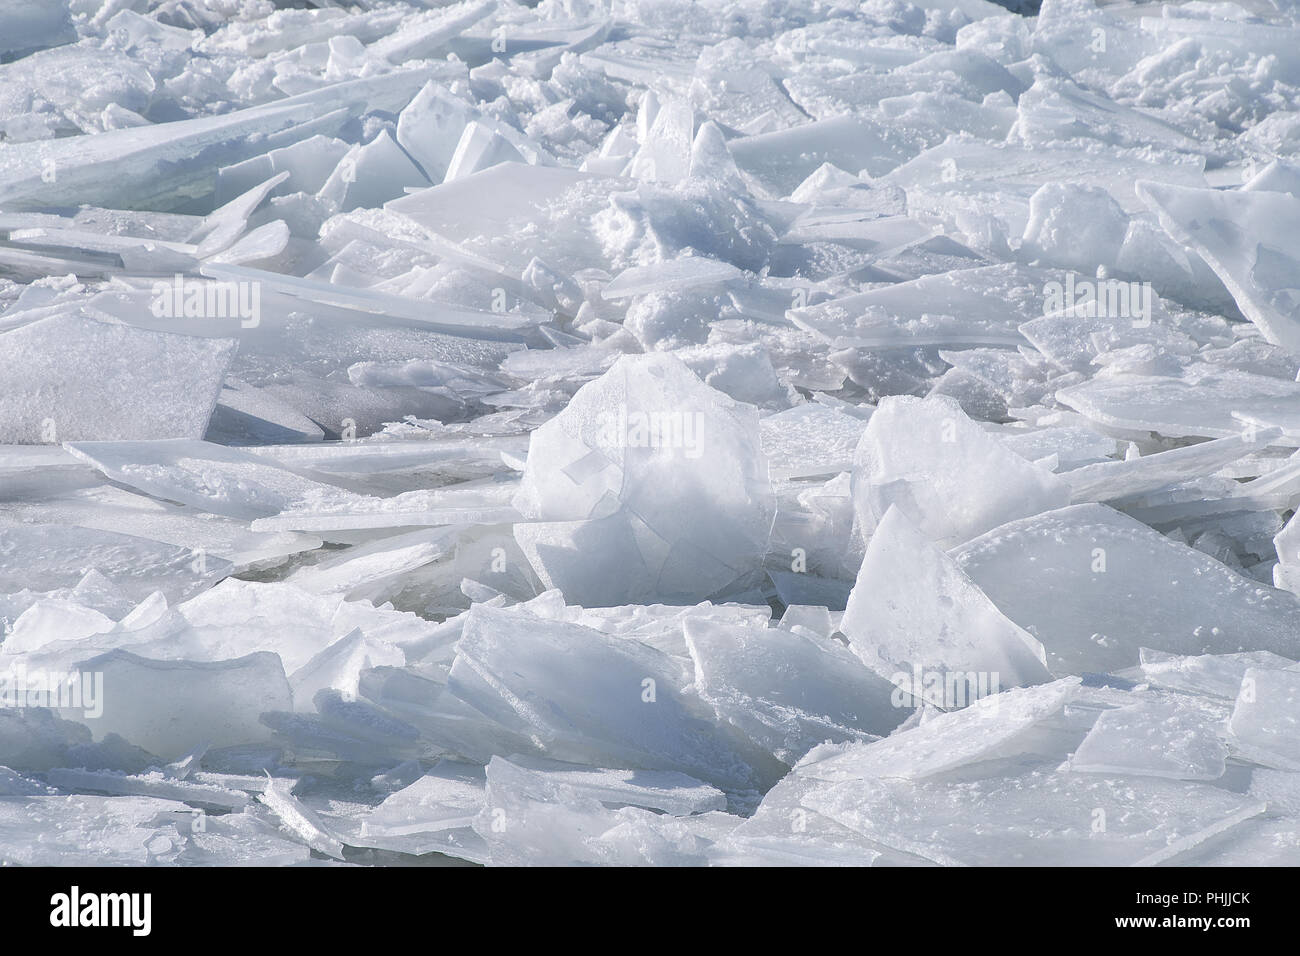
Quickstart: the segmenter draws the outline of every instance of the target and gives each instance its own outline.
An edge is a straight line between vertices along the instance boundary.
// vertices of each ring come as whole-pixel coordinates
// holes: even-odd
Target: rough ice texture
[[[534,431],[516,506],[532,522],[516,525],[516,538],[548,586],[558,587],[579,604],[609,605],[656,599],[675,601],[708,598],[756,570],[765,550],[771,508],[756,413],[704,384],[676,358],[665,355],[623,358],[598,380],[583,387],[561,414]]]
[[[1300,258],[1300,22],[1291,4],[942,0],[861,3],[581,0],[344,3],[0,1],[0,865],[272,865],[388,863],[479,865],[1294,865],[1300,858]]]
[[[0,392],[0,441],[11,444],[53,443],[58,441],[202,438],[235,349],[235,342],[144,331],[127,326],[69,315],[46,318],[0,335],[5,387]]]

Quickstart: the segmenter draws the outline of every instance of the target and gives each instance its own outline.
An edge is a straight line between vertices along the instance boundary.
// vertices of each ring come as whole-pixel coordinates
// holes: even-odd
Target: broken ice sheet
[[[1007,617],[1033,633],[1046,649],[1048,665],[1054,674],[1106,673],[1138,664],[1140,647],[1178,654],[1228,653],[1240,651],[1267,651],[1294,659],[1300,652],[1300,604],[1291,593],[1275,590],[1243,577],[1208,555],[1159,534],[1137,520],[1099,504],[1083,504],[1008,523],[953,550],[953,560]],[[1024,588],[1029,575],[1042,587]],[[1194,589],[1178,586],[1195,580]]]
[[[1212,715],[1195,706],[1173,700],[1153,699],[1102,712],[1088,735],[1068,760],[1069,769],[1077,773],[1128,774],[1186,780],[1214,781],[1224,774],[1227,751]]]
[[[702,383],[675,356],[625,356],[598,380],[582,387],[561,414],[534,431],[516,506],[531,522],[516,524],[516,539],[547,586],[560,587],[575,604],[610,605],[651,598],[688,603],[710,596],[756,570],[766,546],[771,506],[755,411]]]
[[[980,699],[960,711],[937,714],[914,727],[903,728],[874,743],[819,748],[809,753],[796,767],[795,774],[803,778],[832,782],[861,777],[924,779],[999,758],[1051,755],[1063,740],[1050,723],[1076,695],[1080,681],[1074,677],[1032,687],[1013,689]]]
[[[1281,770],[1300,771],[1300,675],[1300,671],[1250,668],[1245,672],[1229,724],[1229,742],[1233,751],[1254,762]]]
[[[610,637],[587,627],[539,619],[530,614],[476,605],[470,612],[450,675],[450,690],[478,711],[530,740],[541,753],[561,760],[682,772],[727,789],[752,788],[773,771],[775,761],[707,717],[703,707],[681,691],[687,681],[681,667],[670,658],[636,641]]]
[[[530,770],[498,757],[487,765],[486,804],[475,822],[475,831],[488,842],[493,865],[568,865],[601,863],[609,865],[701,865],[707,861],[707,850],[743,819],[716,811],[686,816],[652,813],[633,805],[612,809],[600,800],[601,794],[573,784],[569,775]]]
[[[869,740],[888,733],[904,719],[906,712],[893,703],[894,685],[862,665],[841,643],[797,629],[729,625],[701,618],[687,618],[683,626],[695,669],[695,689],[723,720],[730,721],[784,762],[793,763],[822,741]]]
[[[851,470],[854,453],[865,427],[865,419],[825,406],[809,403],[764,417],[759,424],[763,451],[768,460],[770,477],[775,479],[831,475]]]
[[[1160,862],[1294,861],[1297,808],[1288,675],[1297,671],[1300,466],[1287,457],[1300,438],[1288,224],[1299,196],[1294,17],[1257,3],[1134,7],[1048,0],[1034,18],[982,0],[926,0],[777,15],[752,3],[631,6],[619,17],[578,4],[367,3],[246,15],[216,3],[57,3],[0,11],[0,443],[0,670],[102,667],[105,715],[0,707],[0,824],[0,857],[23,862],[553,864]],[[234,282],[258,293],[257,316],[156,315],[157,281]],[[1049,284],[1118,281],[1142,314],[1078,315]],[[194,806],[226,808],[195,829]]]
[[[954,546],[1004,522],[1068,504],[1070,491],[1059,477],[1001,446],[996,437],[975,424],[954,400],[939,395],[922,400],[903,396],[892,396],[882,401],[870,420],[855,453],[854,502],[861,526],[869,529],[892,506],[907,514],[925,536],[944,547]]]
[[[0,528],[0,593],[10,593],[34,586],[42,590],[74,587],[93,569],[106,577],[125,594],[138,601],[159,589],[174,599],[192,596],[224,577],[232,569],[229,561],[194,550],[128,534],[68,525],[42,524],[20,524]]]
[[[428,772],[407,786],[393,793],[356,823],[355,831],[344,830],[339,820],[333,825],[349,845],[372,847],[417,855],[441,853],[479,862],[487,862],[487,846],[470,828],[485,802],[485,778],[482,766],[443,759],[437,762]]]
[[[232,341],[150,332],[70,314],[43,319],[0,335],[6,386],[0,396],[0,442],[31,444],[73,440],[200,438],[205,430],[235,347]]]
[[[1259,327],[1269,341],[1293,352],[1300,350],[1300,321],[1296,315],[1300,304],[1300,289],[1296,285],[1300,262],[1288,254],[1292,237],[1300,224],[1300,198],[1285,194],[1259,191],[1196,189],[1161,182],[1143,182],[1137,186],[1140,197],[1158,214],[1162,226],[1175,238],[1200,253],[1228,287],[1242,312]]]
[[[1013,347],[1027,342],[1018,326],[1042,315],[1043,274],[1017,266],[995,265],[923,277],[791,311],[791,317],[798,325],[824,336],[836,345],[877,348],[934,345],[953,347],[990,346]]]
[[[1285,670],[1294,665],[1295,661],[1265,651],[1230,654],[1182,656],[1142,648],[1140,671],[1142,681],[1157,687],[1203,696],[1216,697],[1231,701],[1236,699],[1246,671],[1252,667]]]
[[[73,795],[61,796],[0,797],[0,861],[8,865],[41,866],[138,866],[173,862],[184,840],[174,822],[165,822],[168,814],[184,814],[185,820],[191,817],[190,809],[185,803],[151,797]],[[42,834],[42,839],[32,839],[33,828]]]
[[[1237,416],[1241,415],[1267,422],[1275,415],[1290,417],[1289,411],[1300,396],[1300,383],[1207,364],[1195,364],[1175,376],[1133,375],[1124,374],[1098,378],[1057,390],[1057,400],[1105,428],[1141,433],[1153,431],[1169,437],[1200,437],[1223,438],[1242,435],[1248,428]]]
[[[112,479],[162,499],[174,501],[206,511],[246,520],[276,514],[311,492],[343,499],[358,497],[342,489],[316,481],[240,450],[205,442],[178,440],[144,443],[70,442],[68,450]]]
[[[112,732],[162,759],[176,759],[205,744],[217,747],[269,742],[270,730],[257,719],[264,712],[292,709],[291,692],[278,656],[264,651],[234,660],[207,662],[149,660],[121,650],[81,661],[75,671],[92,677],[103,698],[81,702],[90,706],[60,708],[61,715],[70,720],[86,721],[98,739]]]
[[[841,623],[853,651],[876,673],[895,684],[902,692],[903,706],[915,707],[922,701],[941,708],[961,707],[1002,689],[1048,681],[1043,645],[1003,615],[973,580],[963,573],[949,556],[927,540],[899,508],[891,507],[874,531]]]
[[[959,783],[906,781],[894,778],[864,778],[820,785],[801,798],[804,805],[886,846],[946,865],[1039,865],[1110,866],[1149,865],[1172,860],[1209,838],[1265,811],[1261,802],[1206,785],[1138,777],[1107,777],[1033,770],[1018,776]]]

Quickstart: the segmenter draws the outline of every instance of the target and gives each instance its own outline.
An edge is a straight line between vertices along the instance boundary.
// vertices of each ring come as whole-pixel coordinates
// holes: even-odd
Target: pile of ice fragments
[[[1300,7],[1290,0],[1117,4],[1054,0],[1017,12],[980,0],[581,0],[345,3],[278,9],[268,0],[1,0],[0,27],[0,863],[976,864],[1279,864],[1300,862],[1300,203]]]

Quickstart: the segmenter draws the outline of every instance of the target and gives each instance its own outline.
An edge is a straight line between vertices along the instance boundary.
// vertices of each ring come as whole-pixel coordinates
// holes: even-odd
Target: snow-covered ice
[[[862,0],[698,0],[53,0],[0,3],[0,865],[953,865],[1300,865],[1300,9],[1282,0]]]

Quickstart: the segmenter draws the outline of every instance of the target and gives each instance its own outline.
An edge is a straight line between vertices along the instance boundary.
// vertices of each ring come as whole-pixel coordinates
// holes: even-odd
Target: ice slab
[[[0,397],[0,442],[30,444],[75,440],[105,440],[199,438],[204,433],[235,350],[234,341],[145,331],[73,315],[49,317],[0,335],[5,365],[5,387]],[[96,375],[86,375],[88,367],[96,369]]]
[[[0,527],[0,593],[12,593],[34,584],[44,590],[75,587],[91,569],[105,576],[128,597],[137,602],[160,590],[175,600],[197,594],[230,573],[233,565],[220,557],[205,555],[200,551],[129,534],[68,525],[34,523]]]
[[[150,442],[77,442],[65,446],[78,458],[90,464],[111,479],[151,495],[214,513],[245,520],[277,514],[308,496],[323,504],[331,500],[346,502],[362,497],[278,466],[264,457],[208,442],[180,439]]]
[[[1245,431],[1239,436],[1208,441],[1150,455],[1118,461],[1085,465],[1064,473],[1063,479],[1071,487],[1071,502],[1101,501],[1146,493],[1194,477],[1212,474],[1221,468],[1264,448],[1282,435],[1281,429],[1273,428],[1255,432]]]
[[[831,475],[852,470],[854,454],[866,425],[866,419],[823,405],[808,403],[762,418],[759,424],[763,452],[768,461],[769,473],[773,480]]]
[[[1267,652],[1250,652],[1233,654],[1180,656],[1143,648],[1141,652],[1141,679],[1153,686],[1200,696],[1235,700],[1240,690],[1245,671],[1251,667],[1284,670],[1293,665],[1295,661]]]
[[[711,850],[710,863],[722,866],[831,866],[854,867],[894,864],[925,863],[914,856],[908,859],[832,820],[801,805],[801,798],[818,784],[791,772],[769,791],[752,817],[745,819]]]
[[[688,618],[684,623],[686,640],[695,669],[695,689],[723,720],[729,721],[784,762],[794,764],[812,747],[825,741],[868,740],[890,733],[905,718],[907,712],[893,704],[894,685],[864,666],[846,647],[831,638],[783,628],[731,625],[706,619]]]
[[[886,128],[865,119],[844,116],[812,122],[792,128],[732,140],[727,146],[740,169],[754,178],[774,198],[785,198],[819,167],[828,162],[841,169],[852,172],[865,171],[872,176],[881,176],[911,157],[906,145]]]
[[[1224,282],[1244,314],[1260,328],[1267,340],[1300,354],[1300,291],[1295,280],[1300,263],[1289,254],[1290,238],[1300,226],[1300,199],[1289,194],[1188,188],[1161,182],[1141,182],[1138,192],[1158,215],[1162,226],[1176,240],[1196,250]]]
[[[171,813],[192,817],[187,805],[175,801],[148,797],[70,796],[0,797],[0,860],[9,865],[42,866],[140,866],[174,861],[183,837],[174,823],[158,822]],[[32,840],[33,827],[45,834],[45,839]]]
[[[1173,779],[1211,781],[1223,776],[1227,751],[1211,715],[1195,707],[1157,698],[1102,712],[1088,735],[1068,760],[1069,769],[1076,772],[1149,776]]]
[[[721,726],[711,725],[682,693],[683,680],[677,663],[641,643],[611,638],[587,627],[539,619],[524,612],[492,609],[478,604],[470,612],[448,683],[453,692],[482,713],[528,739],[545,755],[574,762],[682,772],[728,790],[756,786],[762,778]]]
[[[573,603],[588,605],[622,604],[650,598],[688,603],[711,596],[756,569],[767,542],[771,508],[756,412],[702,383],[677,357],[657,355],[623,357],[601,378],[580,388],[563,412],[534,431],[516,507],[532,522],[516,525],[516,538],[547,587],[559,587]]]
[[[528,771],[495,757],[488,765],[487,804],[475,823],[475,830],[488,842],[492,865],[588,865],[592,864],[680,866],[704,864],[710,846],[732,829],[741,818],[716,811],[682,818],[656,814],[634,807],[610,809],[581,790],[547,774]]]
[[[718,284],[742,277],[743,273],[733,265],[704,257],[689,257],[651,265],[632,267],[621,272],[601,290],[602,298],[609,300],[618,299],[653,292],[679,291],[683,289]]]
[[[1043,275],[1022,267],[997,264],[928,276],[790,311],[790,317],[801,327],[817,333],[840,347],[881,348],[938,345],[954,348],[980,346],[1014,348],[1027,342],[1018,326],[1043,314]]]
[[[1060,507],[1069,502],[1069,486],[1053,474],[1002,446],[996,437],[970,420],[955,400],[941,395],[923,399],[892,395],[881,402],[873,414],[855,452],[853,497],[860,524],[866,531],[892,507],[900,508],[926,537],[944,547],[952,547],[1005,522]]]
[[[1229,741],[1233,751],[1254,762],[1281,770],[1300,771],[1300,734],[1296,731],[1300,724],[1300,675],[1299,671],[1250,668],[1244,674],[1229,724]]]
[[[1265,650],[1294,659],[1300,652],[1300,604],[1290,592],[1278,591],[1241,576],[1208,555],[1159,534],[1138,521],[1100,504],[1082,504],[1006,524],[954,550],[954,561],[1012,621],[1033,632],[1047,650],[1049,666],[1054,674],[1106,673],[1138,664],[1140,647],[1184,655]],[[1172,582],[1196,581],[1196,588],[1183,589]],[[1026,579],[1037,582],[1032,589],[1024,587]]]
[[[928,540],[899,508],[889,508],[872,536],[840,626],[854,652],[872,669],[896,685],[898,706],[915,707],[924,702],[943,708],[961,707],[1004,688],[1044,682],[1049,679],[1043,647],[1034,637],[1008,619],[952,559]]]
[[[1169,437],[1194,437],[1225,438],[1242,435],[1248,429],[1241,419],[1250,418],[1269,423],[1272,419],[1289,420],[1289,410],[1300,395],[1300,383],[1209,364],[1195,364],[1183,370],[1179,376],[1129,375],[1099,376],[1089,381],[1057,390],[1057,400],[1101,425],[1114,429],[1143,432],[1154,431]]]
[[[723,792],[688,775],[669,771],[625,770],[579,765],[523,755],[513,755],[508,758],[494,757],[489,765],[495,771],[506,770],[500,764],[508,762],[510,775],[517,782],[530,777],[539,783],[545,781],[571,788],[587,798],[594,799],[611,808],[630,806],[656,811],[672,816],[684,816],[726,809],[726,797]]]
[[[915,782],[892,779],[860,778],[814,788],[802,799],[803,804],[877,842],[943,865],[1111,865],[1150,865],[1173,860],[1204,841],[1264,812],[1263,803],[1207,785],[1137,777],[1100,777],[1089,774],[1060,774],[1037,770],[1016,777],[994,778],[967,783]],[[971,827],[971,819],[983,820],[983,826]]]
[[[213,193],[216,168],[319,133],[334,133],[349,119],[367,109],[399,110],[428,78],[424,70],[410,69],[327,85],[317,90],[227,114],[107,131],[93,137],[76,137],[20,143],[6,151],[3,164],[5,188],[0,189],[0,202],[9,210],[90,203],[107,207],[169,210]],[[277,135],[290,137],[278,142]]]
[[[1012,689],[978,700],[962,710],[934,715],[917,726],[899,730],[878,742],[820,749],[809,754],[795,769],[798,777],[833,782],[862,778],[892,778],[919,780],[939,776],[986,761],[1023,755],[1043,755],[1044,745],[1053,742],[1050,735],[1043,739],[1033,732],[1058,717],[1080,688],[1078,678],[1068,678],[1033,687]]]
[[[178,759],[202,745],[217,747],[263,743],[271,739],[271,730],[259,721],[261,713],[292,708],[291,693],[278,655],[265,651],[232,660],[208,662],[150,660],[121,650],[83,660],[75,670],[84,675],[92,675],[96,686],[102,688],[102,713],[92,716],[94,708],[59,708],[66,719],[86,722],[98,739],[111,732],[163,759]]]

